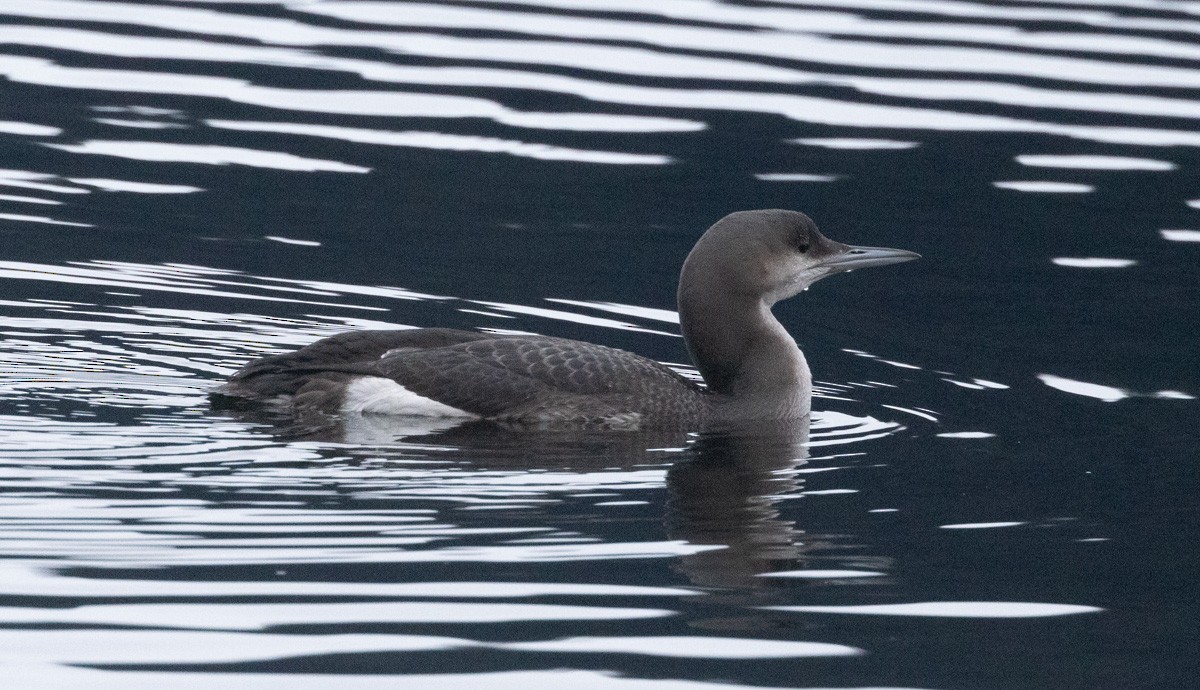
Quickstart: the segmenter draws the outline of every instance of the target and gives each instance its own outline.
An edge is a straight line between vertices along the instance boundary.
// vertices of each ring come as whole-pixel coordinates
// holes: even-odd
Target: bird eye
[[[797,246],[797,250],[801,253],[807,253],[811,245],[806,241],[801,241]]]

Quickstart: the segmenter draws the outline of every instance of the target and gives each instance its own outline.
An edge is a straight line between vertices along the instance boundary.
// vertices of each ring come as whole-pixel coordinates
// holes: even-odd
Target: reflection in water
[[[778,423],[703,435],[696,440],[692,456],[674,464],[668,471],[667,534],[693,543],[723,547],[682,557],[679,567],[695,585],[710,587],[752,588],[765,582],[755,577],[776,570],[793,568],[803,550],[795,523],[781,517],[778,503],[788,495],[797,493],[802,482],[793,470],[807,459],[808,418],[791,423]]]
[[[709,588],[760,589],[770,584],[759,577],[779,571],[794,571],[805,549],[795,522],[782,517],[779,503],[800,493],[804,481],[796,471],[809,458],[810,419],[750,424],[698,434],[667,430],[611,431],[515,429],[491,422],[462,422],[451,419],[407,418],[382,415],[347,415],[338,419],[322,419],[316,427],[282,414],[276,415],[259,409],[237,411],[240,418],[273,424],[274,432],[286,437],[354,444],[398,444],[409,448],[443,449],[444,457],[462,458],[471,471],[566,472],[633,472],[648,466],[661,467],[651,454],[652,449],[669,452],[673,461],[665,469],[666,500],[664,517],[666,537],[684,543],[678,568],[694,585]],[[842,443],[869,436],[873,425],[864,421],[856,428],[837,427],[846,421],[822,422],[823,436],[838,434]]]
[[[698,591],[767,590],[759,574],[796,565],[796,525],[781,516],[777,502],[800,487],[792,469],[806,457],[807,423],[749,427],[698,436],[677,432],[516,431],[480,421],[447,428],[414,428],[400,418],[353,416],[320,428],[275,425],[269,418],[232,414],[239,419],[124,427],[78,421],[32,422],[19,417],[0,419],[6,431],[0,477],[38,492],[31,499],[10,493],[0,504],[0,555],[6,557],[0,595],[17,601],[0,609],[0,619],[14,631],[23,666],[65,683],[75,678],[71,663],[175,669],[181,664],[250,665],[351,654],[460,655],[465,650],[489,650],[505,668],[520,667],[519,654],[557,659],[602,654],[708,659],[790,659],[863,655],[862,647],[812,639],[737,637],[727,623],[722,636],[681,636],[670,622],[703,598]],[[675,559],[692,586],[640,586],[637,576],[611,578],[595,573],[573,582],[540,582],[537,577],[496,576],[508,562],[526,571],[536,564],[632,562]],[[647,526],[606,533],[605,524],[631,506],[647,506]],[[512,638],[487,640],[486,626],[531,624],[550,628]],[[579,626],[603,626],[607,620],[630,627],[619,634],[571,634]],[[611,499],[652,495],[666,484],[666,503]],[[364,567],[386,566],[386,577],[362,579]],[[847,433],[843,419],[824,426],[828,433]],[[321,569],[331,563],[346,571],[331,578]],[[45,596],[69,606],[43,605]],[[329,625],[354,634],[328,634]],[[215,571],[234,576],[210,580]]]

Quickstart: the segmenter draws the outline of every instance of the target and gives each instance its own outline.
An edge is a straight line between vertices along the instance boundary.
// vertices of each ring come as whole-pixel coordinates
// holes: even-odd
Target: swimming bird
[[[270,403],[298,413],[371,413],[489,420],[518,425],[583,425],[620,428],[701,427],[716,423],[800,419],[810,412],[812,385],[809,367],[797,344],[771,312],[771,306],[834,273],[913,260],[920,255],[905,250],[847,245],[826,238],[807,215],[794,211],[774,209],[731,213],[711,226],[698,241],[683,263],[677,295],[682,336],[706,386],[701,386],[658,362],[626,351],[570,339],[532,335],[501,335],[441,328],[353,331],[324,338],[296,351],[250,361],[214,392],[214,396]]]

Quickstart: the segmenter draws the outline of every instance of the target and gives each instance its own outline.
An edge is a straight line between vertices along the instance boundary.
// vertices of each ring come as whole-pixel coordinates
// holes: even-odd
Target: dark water
[[[1200,4],[1180,1],[811,0],[770,2],[579,0],[461,3],[0,0],[0,588],[0,653],[13,688],[847,688],[1184,688],[1195,682],[1200,261]],[[208,409],[205,391],[245,360],[349,328],[434,325],[554,334],[622,347],[671,363],[687,362],[672,311],[676,269],[699,232],[727,212],[763,206],[805,210],[835,240],[918,250],[924,261],[829,279],[776,311],[804,348],[821,385],[812,428],[760,429],[743,435],[513,434],[357,418],[318,438]]]

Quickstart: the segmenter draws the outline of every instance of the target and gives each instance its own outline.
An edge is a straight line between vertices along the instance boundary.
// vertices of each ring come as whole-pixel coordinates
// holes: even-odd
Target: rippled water
[[[1194,683],[1196,484],[1200,217],[1200,3],[1177,0],[780,0],[776,2],[533,0],[470,2],[0,0],[0,648],[7,688],[797,688],[1182,688]],[[244,361],[350,328],[441,326],[574,337],[629,349],[692,372],[678,335],[672,295],[679,263],[703,228],[729,211],[767,206],[805,210],[836,240],[919,250],[923,262],[829,280],[776,311],[804,347],[819,382],[812,428],[760,428],[737,434],[515,432],[361,416],[318,431],[274,418],[210,410],[205,393]]]

